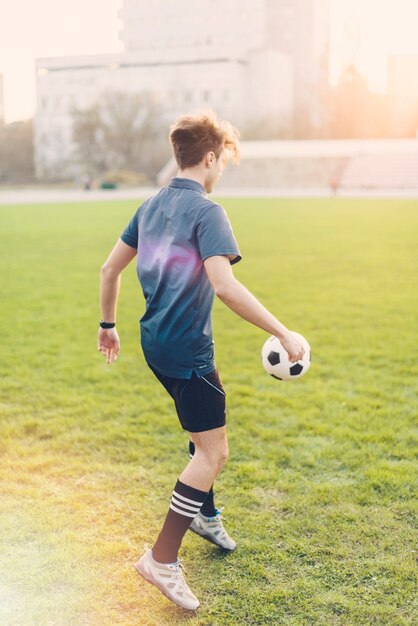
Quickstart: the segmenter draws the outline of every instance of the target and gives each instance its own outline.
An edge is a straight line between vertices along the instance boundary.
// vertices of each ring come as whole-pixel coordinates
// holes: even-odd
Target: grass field
[[[144,307],[133,263],[124,273],[117,315],[122,347],[119,361],[108,368],[97,352],[99,268],[136,207],[133,202],[1,207],[1,301],[0,580],[0,626],[158,626],[188,624],[203,626],[258,625],[416,625],[416,555],[415,550],[417,465],[414,432],[417,415],[417,254],[418,210],[417,201],[327,199],[323,200],[228,200],[224,202],[244,257],[234,273],[284,324],[308,337],[312,348],[312,367],[304,379],[285,384],[268,377],[261,368],[260,349],[267,335],[236,317],[219,302],[215,303],[214,326],[217,362],[228,396],[229,460],[215,485],[215,502],[224,508],[227,529],[239,544],[236,552],[226,556],[194,534],[187,532],[181,552],[190,585],[202,603],[197,615],[188,616],[138,577],[132,566],[146,543],[152,544],[164,519],[173,485],[188,461],[187,434],[180,428],[170,400],[145,366],[140,350],[137,321]]]

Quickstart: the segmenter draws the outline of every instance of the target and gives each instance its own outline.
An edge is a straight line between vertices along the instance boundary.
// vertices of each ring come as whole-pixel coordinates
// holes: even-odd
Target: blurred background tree
[[[0,125],[0,182],[5,183],[16,183],[30,181],[34,179],[33,142],[33,124],[31,119],[26,121],[16,122],[6,125]]]
[[[354,65],[349,65],[342,73],[338,84],[330,93],[331,137],[335,139],[368,138],[381,138],[389,136],[389,120],[388,99],[386,95],[373,93],[369,90],[366,80]]]
[[[73,109],[73,138],[76,148],[75,159],[89,172],[94,176],[100,175],[109,170],[115,171],[120,170],[138,172],[152,180],[170,156],[171,152],[167,136],[167,125],[162,107],[151,96],[131,94],[119,92],[108,92],[103,98],[88,109]]]

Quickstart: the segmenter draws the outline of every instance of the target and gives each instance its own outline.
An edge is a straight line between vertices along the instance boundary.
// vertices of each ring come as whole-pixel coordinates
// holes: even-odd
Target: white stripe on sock
[[[199,507],[194,505],[192,506],[186,504],[182,502],[173,495],[172,498],[172,502],[178,506],[182,506],[181,507],[191,511],[195,511],[197,513],[200,508],[200,505]]]
[[[191,504],[198,505],[200,509],[201,505],[202,507],[203,501],[199,502],[185,497],[173,490],[173,495],[174,495],[181,500],[182,500]]]
[[[169,508],[170,508],[181,515],[193,518],[195,517],[197,513],[188,513],[176,508],[171,502]]]

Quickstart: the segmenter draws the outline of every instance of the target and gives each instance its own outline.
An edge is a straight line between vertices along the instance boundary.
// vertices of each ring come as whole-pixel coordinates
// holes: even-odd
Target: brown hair
[[[227,121],[218,121],[213,111],[208,111],[201,114],[190,116],[180,116],[170,130],[169,137],[174,153],[175,158],[180,169],[184,169],[198,165],[208,152],[213,151],[217,160],[224,148],[226,152],[226,160],[230,155],[235,164],[239,162],[239,131]]]

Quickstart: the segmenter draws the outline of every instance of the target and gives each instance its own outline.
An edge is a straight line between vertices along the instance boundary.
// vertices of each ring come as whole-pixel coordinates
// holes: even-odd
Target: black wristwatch
[[[115,327],[116,325],[116,323],[115,322],[109,323],[111,322],[104,322],[102,319],[100,322],[100,327],[104,329],[110,329]]]

